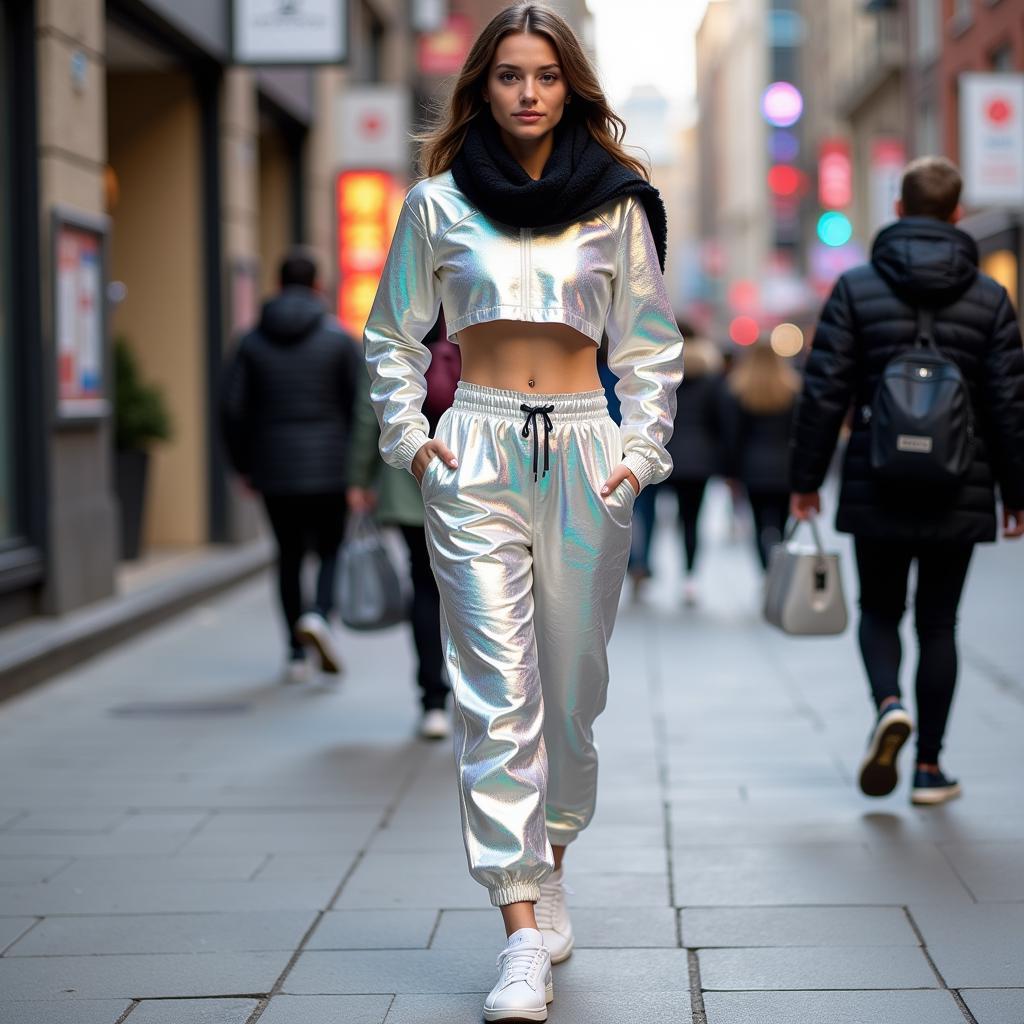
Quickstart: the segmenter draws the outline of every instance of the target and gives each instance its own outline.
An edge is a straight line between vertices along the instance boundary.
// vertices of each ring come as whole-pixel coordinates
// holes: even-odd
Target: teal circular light
[[[853,232],[852,225],[848,217],[841,212],[830,211],[823,214],[819,219],[817,225],[817,233],[820,240],[826,245],[833,247],[839,247],[850,241]]]

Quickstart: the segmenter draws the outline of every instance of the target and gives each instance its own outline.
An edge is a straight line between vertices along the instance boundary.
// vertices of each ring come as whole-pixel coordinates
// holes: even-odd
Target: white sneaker
[[[687,577],[683,587],[683,603],[686,608],[696,608],[699,602],[699,592],[695,581]]]
[[[296,625],[295,630],[297,638],[315,650],[319,657],[322,671],[331,674],[341,674],[342,665],[333,634],[325,618],[317,612],[310,612],[301,616]]]
[[[570,957],[574,945],[574,933],[567,906],[566,895],[571,891],[564,883],[563,872],[560,868],[540,884],[540,897],[534,907],[536,917],[545,945],[549,951],[552,964],[559,964]]]
[[[300,684],[309,680],[311,673],[311,667],[304,654],[300,657],[291,657],[286,664],[283,675],[283,682],[287,684]]]
[[[541,933],[533,929],[524,928],[516,931],[509,938],[497,961],[500,971],[498,981],[485,999],[483,1016],[485,1021],[543,1022],[548,1019],[547,1005],[553,998],[550,956],[544,945]]]
[[[431,709],[424,712],[420,725],[419,734],[421,738],[431,740],[442,740],[448,738],[450,734],[450,726],[448,716],[443,709]]]

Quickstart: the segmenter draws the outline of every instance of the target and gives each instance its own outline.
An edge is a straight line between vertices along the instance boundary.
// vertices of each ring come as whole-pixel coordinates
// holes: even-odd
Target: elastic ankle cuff
[[[537,902],[540,894],[539,885],[535,883],[518,882],[490,889],[489,892],[490,900],[493,906],[499,907],[519,902]]]

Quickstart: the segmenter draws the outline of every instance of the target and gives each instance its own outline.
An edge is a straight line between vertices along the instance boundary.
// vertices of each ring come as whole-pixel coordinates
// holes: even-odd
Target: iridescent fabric
[[[551,844],[568,845],[591,820],[596,799],[597,757],[592,724],[605,705],[608,678],[607,645],[612,631],[628,557],[634,489],[626,480],[606,500],[598,492],[622,456],[620,436],[602,392],[555,395],[524,394],[460,383],[453,408],[443,415],[436,433],[460,460],[454,471],[436,457],[427,467],[422,480],[428,542],[442,603],[442,633],[455,704],[455,741],[464,835],[472,876],[487,887],[494,905],[537,899],[539,882],[553,869]],[[550,408],[549,470],[535,473],[533,437],[523,438],[524,406]]]
[[[609,340],[608,364],[619,379],[616,391],[621,403],[623,460],[642,486],[666,478],[672,466],[665,445],[672,431],[676,389],[682,377],[682,343],[664,284],[648,222],[639,201],[635,197],[618,198],[573,222],[549,228],[514,228],[487,218],[457,189],[449,172],[417,183],[406,198],[363,339],[372,382],[371,397],[382,427],[380,446],[384,459],[394,466],[409,469],[417,451],[428,439],[428,423],[421,411],[429,353],[421,341],[443,306],[449,331],[455,333],[471,324],[499,320],[564,323],[598,343],[606,330]]]

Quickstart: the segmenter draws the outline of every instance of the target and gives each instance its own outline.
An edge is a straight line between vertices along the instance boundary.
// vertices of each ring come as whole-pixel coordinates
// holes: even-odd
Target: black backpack
[[[974,446],[974,420],[968,387],[958,366],[938,350],[933,335],[933,310],[921,307],[918,311],[916,343],[914,347],[895,356],[886,364],[870,410],[870,463],[875,476],[881,480],[917,485],[953,485],[962,480],[972,462]]]

